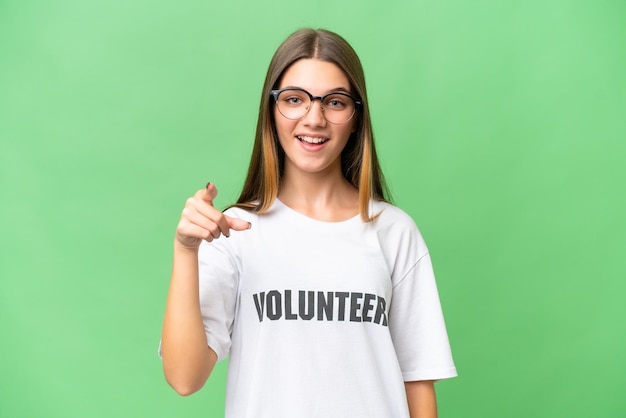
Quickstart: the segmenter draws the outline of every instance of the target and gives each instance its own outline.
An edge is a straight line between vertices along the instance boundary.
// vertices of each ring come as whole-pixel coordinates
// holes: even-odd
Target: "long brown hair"
[[[327,30],[301,29],[289,36],[279,47],[271,60],[263,87],[254,145],[248,172],[242,191],[235,206],[261,213],[268,211],[278,194],[284,165],[284,153],[279,144],[273,117],[273,103],[270,99],[270,91],[277,88],[286,69],[298,60],[313,58],[333,63],[339,67],[347,76],[353,92],[362,103],[357,109],[355,129],[342,152],[341,158],[343,175],[359,192],[359,205],[361,217],[365,223],[371,221],[376,217],[369,213],[369,199],[387,200],[388,192],[376,153],[369,111],[364,74],[360,60],[351,46],[340,36]]]

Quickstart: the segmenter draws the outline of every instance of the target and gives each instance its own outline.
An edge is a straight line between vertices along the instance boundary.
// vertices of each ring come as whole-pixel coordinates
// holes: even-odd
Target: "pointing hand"
[[[203,239],[209,242],[223,235],[229,238],[231,230],[240,231],[246,230],[252,227],[250,223],[241,219],[230,217],[224,214],[213,206],[213,202],[217,195],[217,189],[213,184],[208,183],[205,189],[198,190],[193,197],[188,198],[184,208],[176,230],[176,242],[184,248],[197,250],[200,244]]]

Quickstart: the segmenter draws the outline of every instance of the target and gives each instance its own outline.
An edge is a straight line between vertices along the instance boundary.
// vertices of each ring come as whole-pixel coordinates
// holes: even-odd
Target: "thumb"
[[[208,203],[212,206],[213,206],[213,201],[217,196],[217,190],[214,184],[213,184],[209,182],[206,186],[204,196],[203,194],[202,199]]]
[[[234,218],[227,216],[225,216],[226,220],[229,225],[230,229],[238,231],[242,231],[247,230],[251,228],[251,223],[242,219],[238,218]]]

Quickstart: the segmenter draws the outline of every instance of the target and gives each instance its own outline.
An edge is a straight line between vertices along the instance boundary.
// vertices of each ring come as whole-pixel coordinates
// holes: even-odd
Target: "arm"
[[[405,386],[410,415],[411,418],[437,418],[437,410],[435,390],[433,381],[413,381],[411,382],[405,382]]]
[[[198,255],[197,251],[186,249],[175,242],[173,266],[172,274],[163,324],[162,339],[162,348],[163,368],[166,380],[178,393],[184,396],[189,395],[199,390],[207,380],[217,360],[217,354],[208,346],[202,320],[199,301],[198,270]]]
[[[207,380],[217,360],[217,354],[208,346],[200,307],[199,294],[198,249],[202,240],[211,241],[223,235],[228,236],[231,229],[236,230],[248,229],[249,224],[241,220],[227,217],[213,207],[212,202],[218,192],[212,184],[205,189],[198,191],[192,198],[188,199],[177,228],[174,249],[173,267],[163,324],[161,349],[165,379],[180,395],[189,395],[199,390]]]

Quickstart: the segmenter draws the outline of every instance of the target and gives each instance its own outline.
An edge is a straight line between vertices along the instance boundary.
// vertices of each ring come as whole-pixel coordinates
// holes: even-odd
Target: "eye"
[[[333,96],[326,98],[325,103],[325,107],[335,110],[340,110],[345,109],[348,105],[348,103],[349,99],[339,95],[337,96]]]
[[[279,97],[280,102],[286,106],[295,107],[299,107],[305,105],[308,101],[308,97],[301,92],[296,90],[297,91],[291,90],[287,90],[282,93]]]
[[[286,104],[293,105],[297,105],[302,103],[302,99],[298,97],[294,96],[289,96],[291,97],[287,97],[283,98],[283,100]]]

